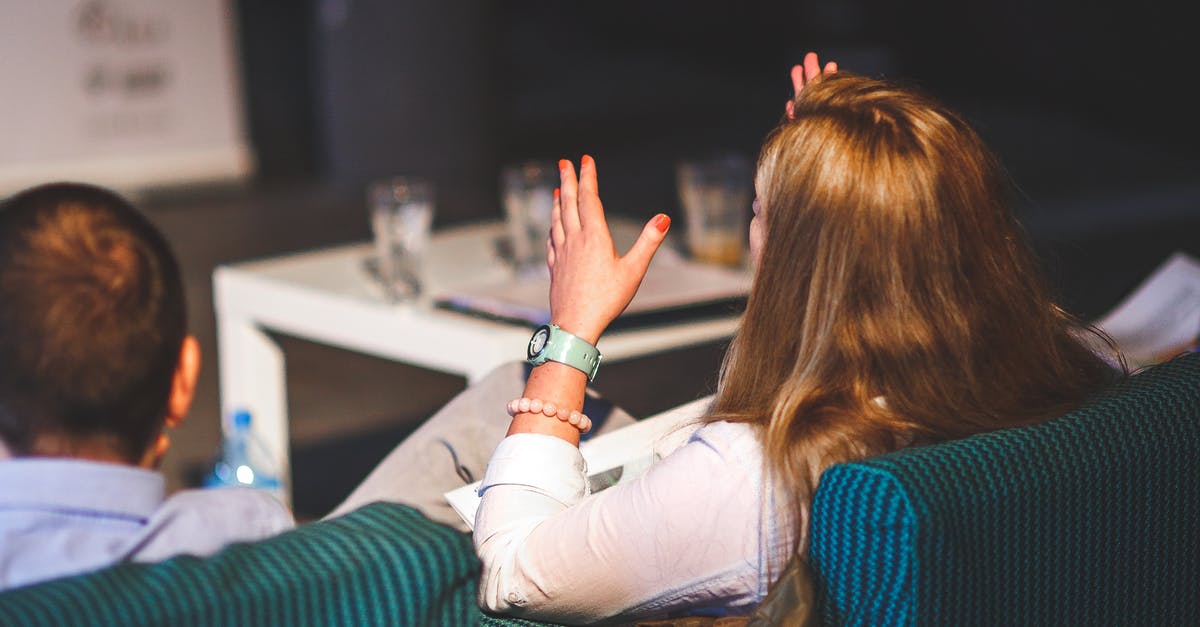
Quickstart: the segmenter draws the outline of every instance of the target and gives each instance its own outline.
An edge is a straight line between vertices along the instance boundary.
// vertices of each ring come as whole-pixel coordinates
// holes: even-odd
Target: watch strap
[[[588,377],[589,382],[593,380],[598,370],[602,355],[596,347],[582,338],[563,330],[555,324],[549,324],[549,336],[543,349],[531,362],[536,365],[549,361],[553,361],[565,364],[584,372]]]

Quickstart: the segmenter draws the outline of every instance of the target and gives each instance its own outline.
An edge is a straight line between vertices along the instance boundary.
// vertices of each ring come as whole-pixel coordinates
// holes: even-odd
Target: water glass
[[[738,155],[723,155],[714,158],[684,161],[678,164],[676,172],[678,191],[684,213],[687,248],[691,256],[698,261],[720,265],[735,266],[742,264],[748,244],[749,209],[753,194],[753,172],[748,160]]]
[[[553,191],[559,184],[559,172],[556,164],[551,162],[529,161],[504,168],[501,175],[502,197],[510,241],[512,260],[518,276],[538,276],[545,273],[546,243],[552,224]]]
[[[434,210],[434,195],[432,183],[413,177],[394,177],[369,184],[368,200],[375,250],[377,273],[388,299],[393,302],[415,298],[421,291],[422,261],[429,242]]]

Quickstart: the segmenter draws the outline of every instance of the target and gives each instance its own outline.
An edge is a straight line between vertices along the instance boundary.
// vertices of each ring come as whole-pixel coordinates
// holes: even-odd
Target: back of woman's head
[[[756,188],[767,230],[753,288],[739,335],[727,357],[714,417],[763,423],[768,460],[781,472],[806,475],[799,491],[808,498],[819,474],[828,464],[893,449],[909,442],[936,440],[1045,419],[1068,409],[1108,379],[1108,366],[1077,340],[1072,319],[1054,305],[1021,232],[1007,206],[1008,183],[998,165],[974,131],[959,116],[921,93],[884,82],[840,73],[805,87],[795,102],[795,116],[772,131],[761,152]]]

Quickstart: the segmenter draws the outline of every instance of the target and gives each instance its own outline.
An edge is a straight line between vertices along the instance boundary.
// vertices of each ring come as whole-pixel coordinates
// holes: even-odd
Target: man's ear
[[[188,335],[184,339],[172,381],[172,385],[165,420],[165,426],[172,428],[179,426],[186,416],[194,397],[196,384],[201,364],[201,357],[199,344],[195,337]]]

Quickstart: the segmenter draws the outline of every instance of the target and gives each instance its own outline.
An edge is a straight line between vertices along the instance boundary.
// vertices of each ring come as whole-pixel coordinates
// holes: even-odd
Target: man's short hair
[[[119,455],[136,464],[161,429],[186,328],[186,312],[179,266],[162,234],[127,201],[109,190],[83,184],[53,183],[24,191],[0,203],[0,434],[14,455],[36,454],[35,445],[41,437],[61,438],[70,443],[102,438],[111,441]]]

